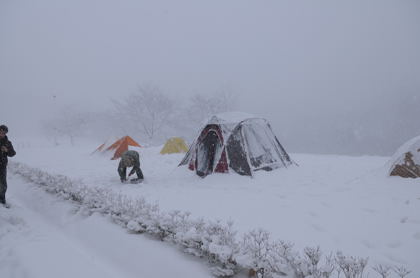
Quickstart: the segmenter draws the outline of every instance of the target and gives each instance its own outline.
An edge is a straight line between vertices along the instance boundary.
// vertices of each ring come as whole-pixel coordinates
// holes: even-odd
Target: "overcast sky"
[[[387,112],[400,96],[419,104],[420,88],[420,1],[416,0],[287,1],[277,0],[248,1],[244,0],[162,0],[146,1],[74,0],[70,1],[50,0],[25,1],[13,0],[0,0],[0,121],[20,135],[35,129],[41,120],[52,116],[65,102],[94,110],[99,110],[110,105],[109,99],[127,95],[135,91],[138,84],[152,82],[170,94],[212,93],[226,88],[237,96],[239,109],[268,118],[281,138],[296,151],[333,152],[327,138],[347,135],[341,128],[349,128],[353,134],[365,129],[388,136],[382,126],[375,132],[381,119],[395,125],[402,121],[411,132],[392,138],[394,145],[420,132],[420,121],[411,119],[408,125],[404,115],[394,111],[392,115]],[[354,117],[364,119],[372,125],[355,132]],[[364,153],[356,143],[349,151]],[[336,147],[344,142],[332,138]]]

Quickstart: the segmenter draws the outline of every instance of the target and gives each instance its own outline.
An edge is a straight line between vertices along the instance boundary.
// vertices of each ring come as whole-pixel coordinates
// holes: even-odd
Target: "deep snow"
[[[105,187],[133,197],[140,196],[152,203],[156,202],[165,211],[178,210],[191,212],[193,217],[203,217],[209,220],[233,220],[235,227],[241,234],[260,227],[271,232],[273,238],[293,242],[298,249],[308,246],[320,246],[324,253],[340,250],[349,255],[369,257],[370,265],[380,263],[406,266],[414,272],[408,277],[420,276],[420,267],[418,260],[420,253],[420,185],[418,180],[387,177],[387,157],[352,157],[325,155],[291,154],[292,159],[300,166],[287,169],[280,169],[270,172],[257,172],[254,178],[244,177],[234,174],[216,174],[203,179],[196,176],[185,167],[176,167],[184,155],[159,155],[160,147],[140,149],[142,167],[146,180],[141,185],[120,184],[116,169],[118,162],[109,160],[111,155],[90,155],[97,145],[81,143],[78,147],[18,144],[16,148],[18,153],[14,160],[53,174],[62,174],[75,179],[79,179],[86,185]],[[101,247],[112,238],[118,238],[118,242],[109,247],[115,247],[127,240],[126,246],[138,244],[139,248],[128,253],[126,258],[137,255],[149,243],[148,251],[170,247],[150,242],[141,236],[128,235],[118,227],[110,226],[102,216],[85,217],[69,214],[70,208],[64,209],[53,198],[29,191],[30,185],[23,183],[18,177],[10,176],[9,181],[9,195],[13,205],[10,211],[1,210],[0,219],[8,228],[0,228],[2,246],[0,256],[3,265],[10,271],[24,272],[29,260],[23,253],[44,253],[35,245],[28,245],[19,252],[19,245],[26,236],[54,235],[43,244],[49,249],[55,242],[63,242],[63,248],[71,254],[76,254],[87,248],[95,251],[100,258],[98,265],[106,264],[106,273],[126,271],[128,276],[143,267],[139,260],[138,265],[123,264],[124,260],[118,260],[112,254],[116,248]],[[43,229],[41,223],[54,219],[60,233],[49,232],[52,228]],[[190,259],[173,259],[175,268],[181,262],[191,264]],[[53,256],[51,265],[65,264],[58,257]],[[196,277],[209,275],[206,270],[198,271]],[[59,235],[64,229],[69,236],[62,239]],[[89,236],[93,232],[102,237]],[[97,233],[97,227],[106,232]],[[162,253],[174,254],[165,249]],[[9,259],[8,253],[15,254]],[[37,265],[34,260],[29,265]],[[31,217],[36,211],[38,216]],[[95,238],[94,244],[89,238]]]
[[[73,203],[65,202],[16,176],[12,176],[9,181],[11,185],[9,196],[10,209],[0,208],[0,277],[12,278],[81,277],[99,278],[128,277],[190,277],[212,277],[205,265],[197,263],[193,257],[185,255],[166,243],[153,240],[143,235],[129,234],[106,218],[96,214],[84,216],[83,211],[76,211]]]

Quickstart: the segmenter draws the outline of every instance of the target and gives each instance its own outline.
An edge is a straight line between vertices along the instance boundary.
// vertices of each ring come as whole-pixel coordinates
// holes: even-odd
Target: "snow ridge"
[[[10,171],[41,187],[48,192],[59,196],[66,200],[70,200],[79,205],[79,209],[90,214],[97,212],[108,216],[116,223],[133,233],[146,233],[156,238],[182,247],[185,252],[207,260],[210,264],[212,272],[215,276],[224,277],[232,276],[239,272],[249,271],[249,275],[259,277],[275,277],[284,276],[296,278],[319,278],[340,277],[342,272],[346,278],[360,278],[367,277],[364,272],[368,263],[368,259],[342,255],[341,251],[324,257],[319,247],[307,247],[300,253],[293,250],[293,244],[278,240],[273,241],[268,232],[261,229],[250,231],[238,239],[237,233],[233,228],[233,222],[223,223],[219,221],[211,221],[207,222],[202,219],[190,219],[190,213],[177,210],[169,212],[160,211],[159,205],[147,203],[144,198],[133,199],[105,188],[86,186],[81,180],[74,180],[62,175],[54,175],[18,162],[10,162]],[[384,277],[380,271],[386,268],[390,271],[390,266],[378,265],[372,268],[378,275]],[[400,277],[406,277],[400,275],[398,271],[402,269],[409,273],[403,266],[394,266],[394,271]]]

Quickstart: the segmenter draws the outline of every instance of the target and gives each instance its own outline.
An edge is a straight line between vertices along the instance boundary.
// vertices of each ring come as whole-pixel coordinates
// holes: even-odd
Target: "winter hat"
[[[8,127],[5,125],[0,125],[0,130],[5,131],[3,132],[8,133]]]

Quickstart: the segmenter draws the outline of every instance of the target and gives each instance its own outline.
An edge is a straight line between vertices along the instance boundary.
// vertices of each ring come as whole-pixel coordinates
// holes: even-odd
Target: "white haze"
[[[0,122],[9,126],[11,136],[28,137],[41,132],[43,123],[48,119],[58,117],[64,106],[71,106],[79,112],[101,112],[112,107],[110,99],[123,98],[134,92],[139,84],[150,81],[167,94],[185,99],[196,93],[211,94],[226,90],[237,98],[234,108],[267,118],[287,149],[292,152],[304,152],[389,155],[402,143],[420,133],[420,2],[383,0],[325,1],[282,1],[276,0],[254,1],[241,0],[217,1],[183,0],[138,1],[82,0],[65,1],[47,0],[31,1],[1,0],[0,8]]]

